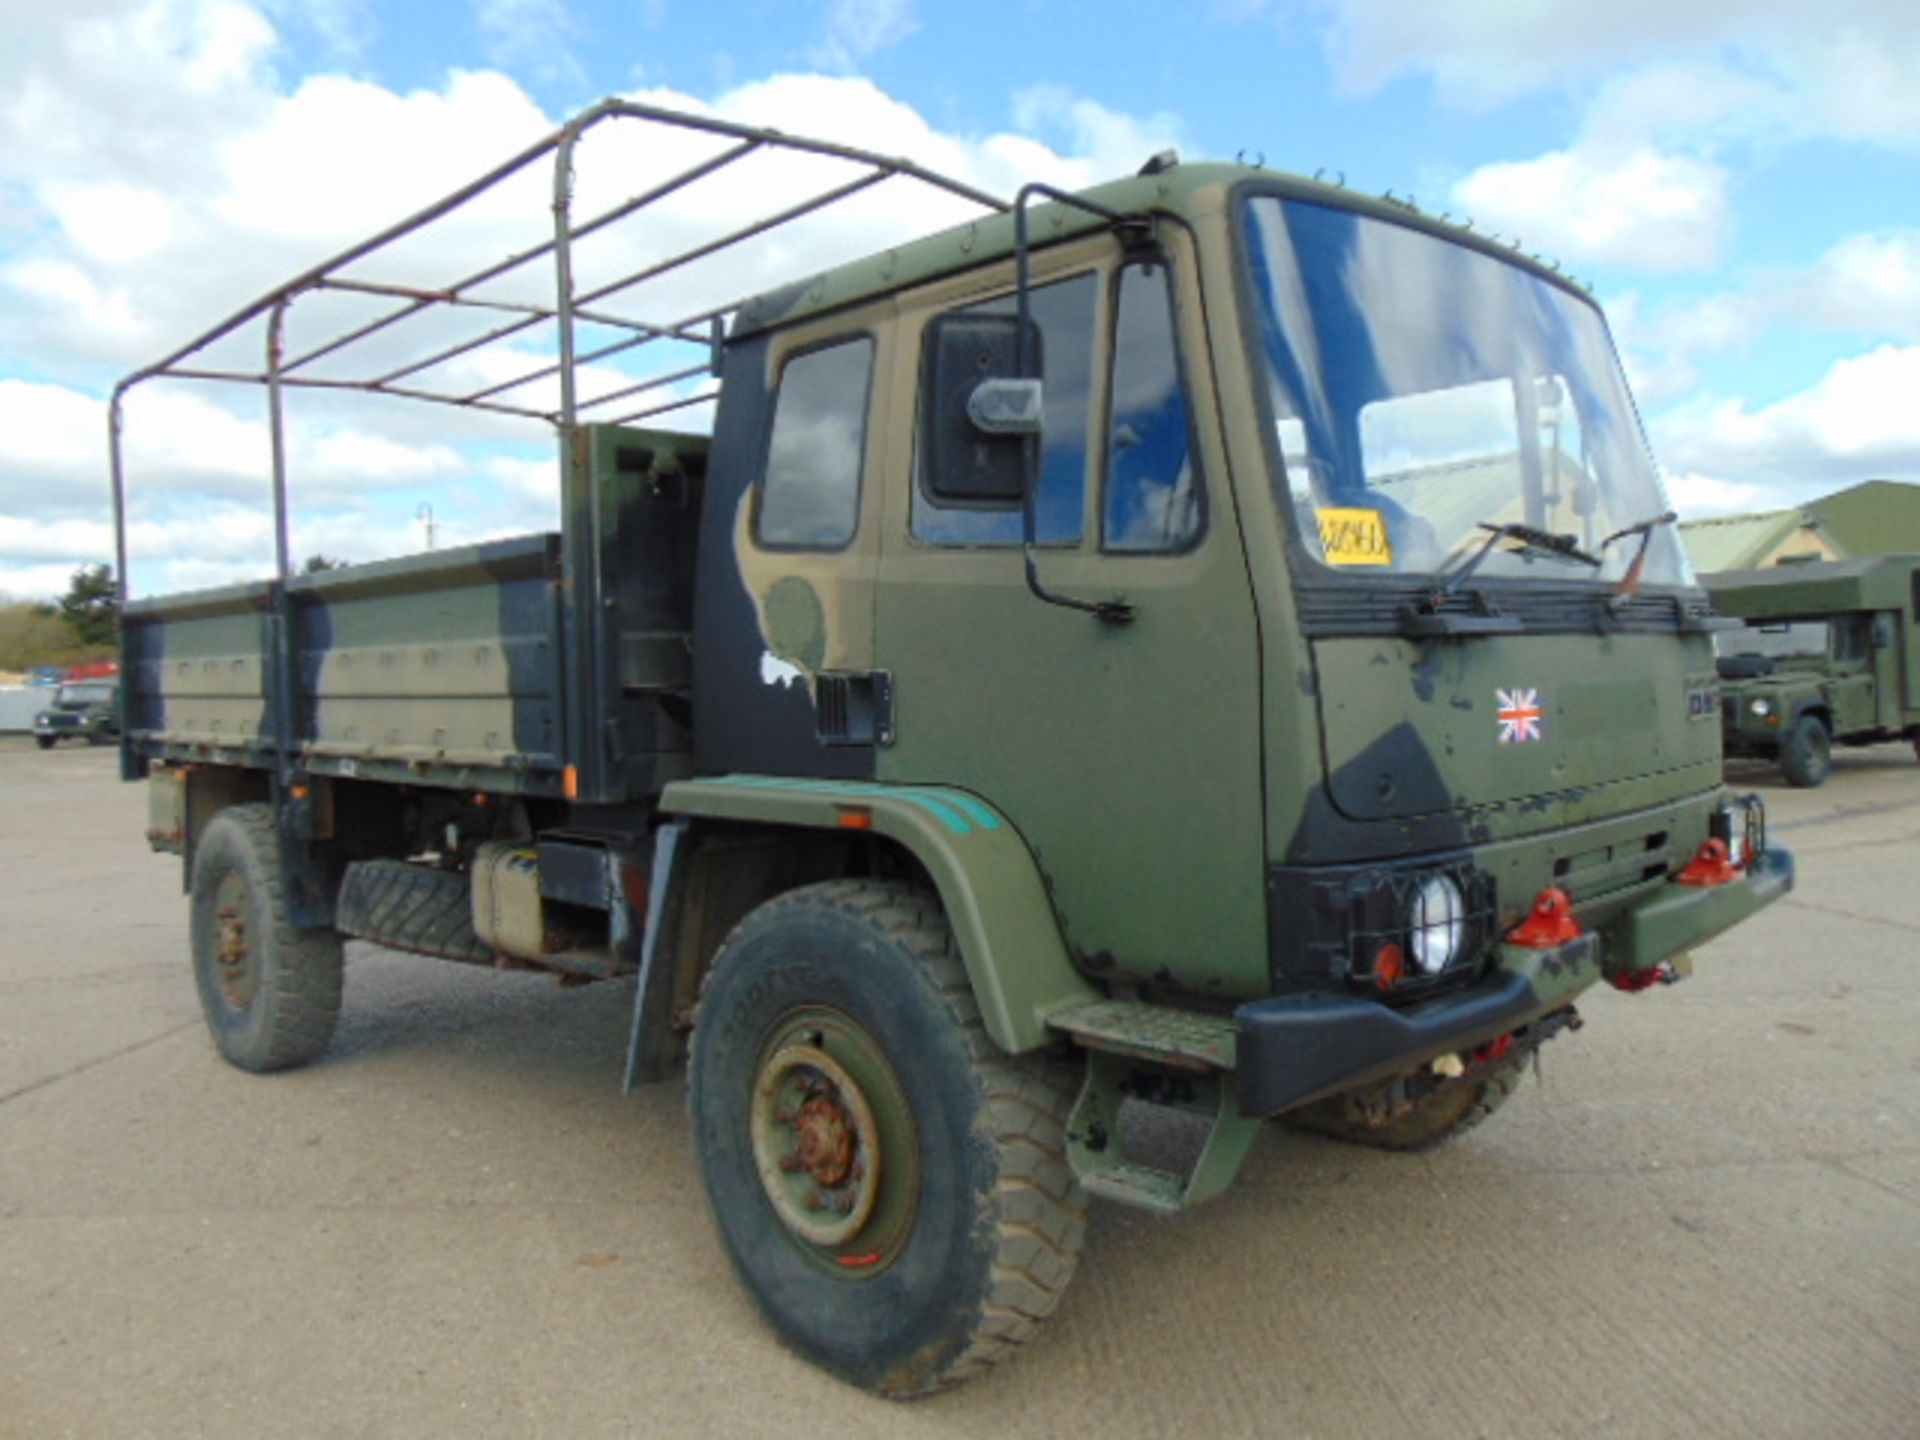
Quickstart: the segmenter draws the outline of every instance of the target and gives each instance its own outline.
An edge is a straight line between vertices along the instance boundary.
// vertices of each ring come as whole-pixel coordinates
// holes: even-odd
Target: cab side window
[[[1102,526],[1103,548],[1109,552],[1166,553],[1188,548],[1200,533],[1202,492],[1191,443],[1189,412],[1178,366],[1167,267],[1163,264],[1128,264],[1118,274]]]
[[[1832,655],[1836,662],[1853,662],[1865,659],[1870,651],[1870,622],[1866,616],[1847,616],[1839,619],[1834,623],[1832,641]]]
[[[857,529],[873,358],[873,340],[862,336],[800,353],[786,362],[779,380],[763,481],[755,518],[755,538],[768,547],[831,550],[845,547]]]
[[[1074,545],[1084,538],[1084,503],[1089,444],[1088,428],[1097,286],[1094,275],[1084,275],[1034,288],[1029,295],[1031,319],[1040,332],[1044,393],[1039,482],[1035,500],[1036,537],[1040,544]],[[971,508],[937,500],[929,493],[923,470],[914,488],[910,528],[914,539],[937,545],[981,546],[1021,544],[1023,520],[1019,507]],[[1005,296],[955,313],[1015,315],[1015,297]],[[924,344],[931,344],[935,327],[928,327]]]

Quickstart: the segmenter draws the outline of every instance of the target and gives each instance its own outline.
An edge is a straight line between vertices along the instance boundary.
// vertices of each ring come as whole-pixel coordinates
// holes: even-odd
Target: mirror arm
[[[1016,378],[1035,379],[1029,337],[1030,313],[1030,254],[1026,206],[1035,194],[1101,216],[1117,227],[1139,224],[1142,217],[1131,217],[1043,184],[1031,183],[1021,188],[1014,201],[1016,282]],[[1091,614],[1105,623],[1124,626],[1135,619],[1135,608],[1124,600],[1090,601],[1053,592],[1044,587],[1038,575],[1036,497],[1040,477],[1035,437],[1027,436],[1021,440],[1021,470],[1023,555],[1026,583],[1031,593],[1044,603]]]

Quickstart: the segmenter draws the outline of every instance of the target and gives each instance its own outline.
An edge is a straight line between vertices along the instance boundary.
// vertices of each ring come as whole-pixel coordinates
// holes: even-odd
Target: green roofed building
[[[1701,574],[1758,569],[1784,564],[1886,554],[1920,552],[1920,483],[1872,479],[1798,507],[1685,522],[1679,528],[1694,570]]]

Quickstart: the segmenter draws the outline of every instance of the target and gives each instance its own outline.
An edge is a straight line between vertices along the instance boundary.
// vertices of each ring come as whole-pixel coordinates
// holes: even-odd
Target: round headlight
[[[1425,975],[1437,974],[1460,957],[1466,937],[1465,901],[1459,886],[1450,876],[1436,874],[1425,879],[1414,893],[1409,906],[1408,925],[1409,954],[1415,969]]]
[[[1764,717],[1769,714],[1772,708],[1771,703],[1763,698],[1757,698],[1750,702],[1750,712],[1756,716]]]

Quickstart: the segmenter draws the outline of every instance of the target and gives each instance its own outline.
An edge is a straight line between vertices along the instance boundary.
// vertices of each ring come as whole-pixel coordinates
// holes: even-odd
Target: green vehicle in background
[[[1710,602],[1688,573],[1602,316],[1587,294],[1541,264],[1407,207],[1255,168],[1152,160],[1140,174],[1075,195],[1028,185],[1010,206],[898,159],[609,101],[465,190],[270,294],[116,391],[113,463],[125,577],[124,394],[149,380],[265,384],[272,432],[278,575],[254,583],[125,603],[126,778],[150,784],[150,842],[183,857],[194,977],[219,1052],[250,1071],[301,1065],[326,1048],[342,998],[343,936],[472,963],[634,983],[628,1082],[688,1074],[692,1145],[721,1236],[742,1280],[785,1342],[845,1379],[893,1396],[935,1390],[1011,1354],[1055,1308],[1079,1257],[1089,1194],[1167,1214],[1221,1192],[1270,1118],[1393,1150],[1434,1144],[1491,1114],[1593,984],[1639,990],[1687,973],[1687,955],[1790,888],[1792,856],[1766,844],[1760,802],[1722,786]],[[560,531],[296,575],[286,505],[286,396],[343,394],[550,423],[559,436]],[[881,183],[929,186],[953,227],[745,300],[691,298],[702,262],[758,277],[755,245]],[[552,230],[492,267],[422,288],[419,238],[466,203],[552,160]],[[576,150],[587,135],[644,122],[685,169],[593,189],[596,209],[573,214]],[[1195,1163],[1176,1173],[1129,1152],[1122,1112],[1143,1105],[1195,1113],[1208,1129]],[[708,238],[687,237],[706,182],[766,158],[756,213],[725,190]],[[659,429],[663,415],[713,402],[710,435]],[[552,259],[552,300],[495,283]],[[375,267],[403,239],[411,263],[390,280]],[[220,357],[251,332],[266,361]]]
[[[1775,760],[1791,785],[1820,786],[1830,773],[1834,746],[1858,747],[1907,738],[1920,754],[1920,556],[1891,555],[1838,561],[1798,563],[1760,570],[1720,572],[1702,577],[1720,612],[1744,621],[1743,629],[1723,633],[1719,638],[1724,744],[1727,755]]]
[[[33,728],[36,743],[42,750],[51,749],[63,739],[84,739],[89,745],[98,746],[118,739],[120,732],[117,682],[110,679],[87,679],[62,682],[49,708],[35,715]]]

